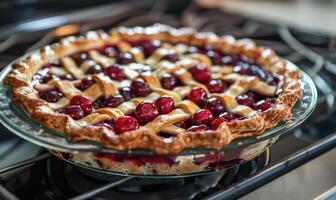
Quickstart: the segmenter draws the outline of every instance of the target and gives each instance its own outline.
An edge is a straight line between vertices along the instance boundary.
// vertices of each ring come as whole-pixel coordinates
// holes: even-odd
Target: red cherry
[[[92,103],[94,108],[97,109],[101,108],[102,106],[103,108],[103,102],[104,104],[105,98],[103,97],[101,97],[97,99]]]
[[[118,52],[116,48],[113,46],[106,46],[103,51],[104,54],[108,56],[113,58],[117,56]]]
[[[199,131],[208,130],[208,127],[204,124],[200,125],[191,126],[191,127],[187,129],[187,131],[191,131],[194,132]]]
[[[85,60],[89,58],[88,54],[85,52],[77,52],[79,53],[75,53],[71,55],[72,58],[78,66]]]
[[[214,80],[210,80],[207,84],[206,82],[206,85],[208,89],[211,93],[222,93],[226,87],[222,80],[216,79],[212,79]]]
[[[211,60],[214,65],[218,65],[222,64],[222,57],[220,53],[216,51],[210,50],[211,51],[207,51],[206,54]]]
[[[222,103],[219,99],[213,97],[208,99],[205,105],[205,108],[209,109],[214,115],[217,115],[223,112],[224,112],[225,109]]]
[[[161,46],[161,42],[158,40],[145,40],[141,45],[142,48],[146,56],[150,56],[155,50]]]
[[[253,97],[251,96],[249,96],[245,94],[238,96],[236,99],[239,104],[245,105],[251,107],[253,106],[255,102]]]
[[[79,105],[83,111],[85,115],[87,115],[91,113],[93,105],[92,104],[91,100],[89,98],[82,96],[76,95],[78,96],[73,96],[70,101],[70,105]]]
[[[102,72],[102,68],[99,64],[95,64],[91,66],[86,72],[86,74],[97,74],[101,72]]]
[[[174,99],[170,97],[166,96],[161,96],[163,97],[159,97],[155,102],[155,106],[156,105],[158,109],[160,114],[166,114],[174,110],[175,106],[174,108]]]
[[[195,80],[201,82],[208,82],[211,78],[211,74],[207,67],[203,64],[199,64],[194,68],[192,69],[192,73]]]
[[[82,90],[83,91],[87,89],[95,83],[95,82],[91,77],[87,77],[83,79],[82,79],[80,84],[78,85],[78,89]]]
[[[114,80],[118,80],[119,81],[124,79],[125,75],[124,69],[121,66],[117,65],[113,65],[108,67],[104,71],[106,75],[110,77],[110,78]]]
[[[174,62],[178,61],[179,57],[177,54],[169,54],[165,55],[162,59],[165,60],[167,60],[174,63]]]
[[[102,121],[97,123],[96,122],[95,126],[103,126],[107,128],[113,132],[115,132],[114,123],[111,121]]]
[[[243,75],[249,75],[251,73],[249,69],[247,67],[239,65],[237,65],[233,68],[233,72]]]
[[[139,122],[144,124],[149,122],[156,118],[159,114],[159,111],[155,104],[150,102],[141,102],[136,108],[134,113]]]
[[[68,73],[62,76],[59,77],[63,80],[73,80],[74,79],[72,75],[73,74]]]
[[[117,133],[122,133],[128,131],[134,130],[138,128],[139,126],[138,120],[133,117],[129,116],[124,116],[119,118],[118,118],[115,123],[115,128],[117,131]]]
[[[131,88],[129,87],[122,87],[120,88],[119,89],[119,93],[124,97],[125,101],[127,101],[131,99],[132,97],[133,99],[133,93],[132,95]]]
[[[82,109],[79,105],[68,105],[66,108],[65,106],[64,113],[68,115],[75,120],[78,120],[82,118],[83,116],[84,118],[84,113]]]
[[[228,120],[223,117],[219,117],[215,119],[210,123],[210,127],[212,130],[216,130],[223,122],[228,122]]]
[[[188,129],[190,126],[190,122],[189,124],[190,119],[185,119],[187,120],[183,120],[175,123],[174,125],[184,129]]]
[[[174,89],[177,85],[177,79],[173,76],[170,74],[164,74],[161,79],[161,83],[162,87],[168,90],[170,90]]]
[[[221,62],[222,60],[222,64],[229,65],[236,65],[240,60],[240,56],[238,55],[225,55],[224,57],[223,55]]]
[[[117,59],[117,63],[120,64],[128,64],[134,62],[133,55],[131,53],[127,52],[124,52],[120,54],[119,55]]]
[[[106,107],[110,107],[114,108],[118,106],[119,105],[124,102],[124,97],[121,95],[114,95],[116,96],[112,96],[106,99],[103,104],[105,108]]]
[[[48,93],[46,97],[46,101],[56,103],[54,102],[58,102],[63,96],[63,94],[57,91],[52,91]]]
[[[272,103],[268,101],[264,100],[262,100],[258,102],[254,105],[254,109],[264,111],[271,107],[272,105]]]
[[[205,109],[201,109],[197,111],[192,115],[192,120],[194,124],[198,125],[203,124],[207,124],[209,123],[213,120],[213,116],[210,110]]]
[[[138,97],[144,97],[150,94],[150,89],[147,83],[142,79],[138,79],[140,78],[133,80],[131,84],[131,90],[137,98]]]
[[[207,94],[206,91],[201,88],[197,87],[195,87],[195,89],[194,87],[188,95],[187,98],[192,101],[199,106],[202,107],[202,105],[206,102],[207,98]]]
[[[240,117],[232,113],[226,112],[223,113],[218,116],[221,117],[225,118],[227,121],[232,121],[237,119]]]

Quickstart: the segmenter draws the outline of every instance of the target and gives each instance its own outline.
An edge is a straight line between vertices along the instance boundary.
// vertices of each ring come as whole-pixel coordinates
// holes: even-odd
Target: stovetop
[[[140,179],[130,180],[120,177],[113,177],[108,181],[98,181],[89,177],[69,164],[51,156],[48,152],[11,134],[4,127],[0,126],[0,199],[13,199],[15,195],[20,199],[64,199],[71,198],[119,181],[126,181],[122,184],[118,184],[112,189],[106,189],[101,193],[94,193],[96,198],[130,199],[135,197],[139,199],[207,199],[225,198],[232,199],[239,197],[274,179],[334,147],[336,142],[335,90],[336,86],[333,80],[336,74],[336,48],[331,37],[323,34],[309,33],[268,24],[212,9],[205,9],[190,1],[161,1],[156,3],[152,1],[132,2],[110,4],[102,6],[73,10],[69,8],[70,12],[48,12],[48,16],[36,14],[40,18],[29,21],[15,21],[15,25],[6,25],[6,29],[0,29],[0,66],[4,66],[12,60],[28,51],[35,49],[60,39],[68,34],[80,34],[93,29],[106,29],[120,25],[130,26],[141,25],[150,25],[157,22],[175,26],[190,26],[202,31],[211,31],[221,35],[230,34],[238,38],[248,37],[253,39],[260,45],[268,46],[275,49],[278,53],[296,64],[313,78],[318,89],[319,97],[317,106],[315,111],[309,119],[299,127],[281,136],[279,140],[263,154],[257,158],[240,166],[221,172],[197,177],[166,180],[146,180]],[[85,199],[89,196],[81,196],[76,199]]]

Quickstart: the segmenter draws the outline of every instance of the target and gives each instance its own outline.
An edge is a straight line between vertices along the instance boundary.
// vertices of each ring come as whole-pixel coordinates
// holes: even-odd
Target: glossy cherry
[[[272,105],[273,104],[269,101],[263,100],[260,101],[254,104],[254,109],[264,111],[271,107]]]
[[[146,56],[148,56],[152,54],[155,50],[161,46],[161,42],[158,40],[145,40],[141,45],[142,48]]]
[[[187,98],[192,101],[196,104],[201,107],[203,106],[207,99],[207,94],[205,90],[201,88],[197,87],[196,87],[192,89],[188,95]]]
[[[245,105],[250,107],[254,107],[253,106],[255,102],[254,98],[251,96],[245,94],[238,96],[236,99],[239,104]]]
[[[83,78],[80,83],[79,82],[78,89],[79,89],[83,91],[87,89],[95,83],[95,81],[90,77],[85,77],[87,78]]]
[[[79,53],[75,53],[71,55],[72,58],[78,66],[85,60],[89,58],[89,55],[85,52],[77,52]]]
[[[119,134],[124,132],[134,130],[138,128],[139,127],[139,123],[136,118],[129,116],[122,116],[117,119],[115,123],[115,128],[117,132]]]
[[[150,102],[141,102],[136,108],[134,112],[135,116],[138,120],[139,122],[144,124],[149,122],[156,118],[159,114],[159,111],[157,107],[154,103]]]
[[[225,118],[227,121],[232,121],[237,119],[240,117],[232,113],[226,112],[223,113],[218,116],[221,117]]]
[[[175,123],[174,125],[184,129],[188,129],[190,126],[190,119],[185,119],[187,120],[183,120]]]
[[[210,80],[207,84],[206,82],[206,85],[208,89],[211,93],[222,93],[226,87],[226,86],[223,82],[222,80],[216,79],[212,79],[214,80]]]
[[[229,121],[223,117],[219,117],[215,119],[209,124],[211,125],[209,125],[212,130],[216,130],[222,123],[227,122]]]
[[[108,76],[113,80],[117,80],[119,81],[124,79],[125,75],[124,69],[121,66],[117,65],[113,65],[108,67],[104,70],[104,73]]]
[[[251,72],[247,65],[243,64],[238,64],[240,65],[236,65],[233,69],[233,72],[236,73],[243,75],[247,75],[251,74]]]
[[[91,113],[93,105],[92,102],[89,98],[83,96],[77,95],[75,96],[73,96],[70,101],[70,105],[79,105],[83,111],[85,115],[87,115]]]
[[[131,99],[132,97],[133,99],[133,94],[130,87],[122,87],[120,88],[119,89],[119,93],[123,96],[125,101],[127,101]]]
[[[225,111],[225,109],[221,101],[218,99],[214,97],[212,97],[207,100],[205,104],[205,108],[206,108],[212,112],[214,116],[215,114],[216,116]]]
[[[220,53],[216,51],[210,50],[206,52],[206,55],[211,59],[212,63],[212,64],[217,65],[221,65],[222,63],[222,57]]]
[[[192,115],[192,120],[193,124],[198,125],[202,124],[206,124],[210,123],[213,119],[213,116],[210,110],[206,109],[201,109],[197,111]]]
[[[211,74],[208,68],[203,64],[198,64],[197,66],[192,69],[192,73],[195,80],[201,82],[208,82],[211,78]]]
[[[124,97],[121,95],[114,95],[116,96],[112,96],[106,99],[103,104],[105,108],[106,107],[110,107],[114,108],[118,106],[119,105],[124,102]]]
[[[177,79],[173,76],[170,74],[164,74],[161,79],[161,84],[163,88],[170,90],[174,89],[177,85]]]
[[[132,54],[128,52],[122,52],[124,53],[120,53],[117,59],[117,63],[120,64],[128,64],[134,62],[134,59]]]
[[[107,128],[113,132],[115,132],[114,123],[113,121],[102,121],[97,123],[96,122],[95,126],[102,126]]]
[[[159,97],[155,102],[155,106],[156,105],[158,109],[160,114],[166,114],[174,110],[175,106],[174,108],[174,99],[168,96],[161,96],[163,97]]]
[[[144,97],[151,93],[149,86],[143,79],[137,78],[138,79],[134,79],[131,84],[131,90],[136,97]]]
[[[46,97],[46,101],[56,103],[54,102],[58,102],[63,96],[63,94],[57,91],[52,91],[48,93],[47,93]]]
[[[101,72],[102,72],[103,69],[102,68],[99,64],[95,64],[91,66],[86,72],[86,74],[97,74]]]
[[[191,131],[194,132],[199,131],[208,130],[208,127],[204,124],[200,125],[196,125],[192,126],[191,127],[187,129],[187,131]]]
[[[84,117],[84,113],[81,107],[82,106],[76,105],[68,105],[68,106],[64,108],[64,113],[68,115],[75,120],[78,120]]]
[[[177,54],[168,54],[162,57],[164,58],[161,59],[166,60],[167,60],[174,63],[174,62],[178,61],[179,57],[179,55]]]

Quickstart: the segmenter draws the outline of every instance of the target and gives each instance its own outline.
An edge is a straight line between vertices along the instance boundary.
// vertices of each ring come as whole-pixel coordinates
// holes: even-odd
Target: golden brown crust
[[[46,126],[63,132],[74,141],[92,140],[100,142],[110,148],[118,150],[127,150],[137,148],[144,148],[152,150],[159,153],[175,153],[190,147],[197,147],[220,148],[237,138],[262,134],[265,130],[270,128],[282,121],[291,119],[291,109],[297,101],[301,98],[302,94],[299,81],[301,75],[299,69],[290,67],[286,61],[275,54],[273,50],[262,47],[257,47],[253,41],[246,39],[236,41],[233,37],[229,36],[219,37],[211,33],[198,33],[192,29],[188,28],[176,29],[162,25],[153,25],[155,26],[145,28],[137,27],[132,29],[124,28],[112,29],[109,34],[100,31],[94,32],[90,32],[85,36],[67,38],[58,43],[47,46],[20,59],[12,65],[12,69],[5,79],[5,84],[10,85],[13,89],[13,100],[23,107],[30,115],[32,119]],[[222,124],[219,129],[206,131],[194,132],[187,132],[177,135],[173,141],[169,142],[165,142],[161,137],[151,134],[144,128],[142,128],[119,135],[113,135],[107,128],[96,126],[82,126],[67,115],[56,112],[50,108],[47,102],[38,98],[37,92],[30,83],[32,77],[42,65],[55,59],[58,59],[75,52],[81,51],[100,46],[104,44],[122,40],[134,40],[140,38],[159,39],[164,41],[181,42],[186,42],[191,44],[202,45],[208,44],[220,49],[225,53],[238,53],[246,55],[256,60],[263,65],[266,70],[278,75],[285,76],[282,91],[274,105],[269,109],[263,112],[259,112],[255,115],[244,120],[236,121]]]

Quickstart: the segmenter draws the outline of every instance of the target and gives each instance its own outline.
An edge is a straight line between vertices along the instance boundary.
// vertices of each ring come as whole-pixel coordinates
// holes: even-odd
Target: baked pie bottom
[[[91,168],[92,169],[101,170],[102,173],[117,174],[123,174],[156,176],[160,175],[164,176],[175,175],[184,175],[222,170],[242,163],[253,159],[262,153],[279,138],[271,138],[249,146],[245,148],[222,152],[213,152],[204,154],[190,155],[139,155],[117,154],[94,152],[72,153],[64,153],[56,151],[50,151],[59,158],[69,161],[74,164]]]

